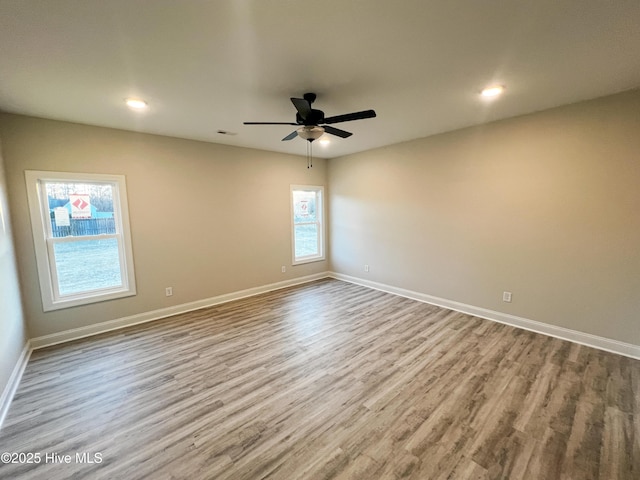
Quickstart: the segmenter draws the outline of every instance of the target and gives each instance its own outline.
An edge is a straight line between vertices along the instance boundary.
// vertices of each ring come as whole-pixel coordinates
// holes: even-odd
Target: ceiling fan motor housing
[[[313,109],[312,108],[305,118],[301,117],[300,113],[296,113],[296,122],[302,125],[313,126],[320,124],[318,123],[323,123],[325,118],[324,116],[324,112],[320,110]]]

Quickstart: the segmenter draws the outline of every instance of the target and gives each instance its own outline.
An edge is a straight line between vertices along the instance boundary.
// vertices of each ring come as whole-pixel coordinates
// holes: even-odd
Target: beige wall
[[[0,397],[4,390],[27,342],[27,335],[25,322],[23,316],[18,278],[7,201],[7,193],[3,161],[0,150],[0,300]]]
[[[0,132],[3,139],[10,208],[14,220],[17,258],[22,281],[26,316],[32,337],[36,337],[114,319],[325,271],[329,268],[326,261],[291,267],[289,184],[326,185],[326,161],[316,160],[312,169],[307,170],[304,158],[255,150],[12,115],[1,115]],[[43,313],[30,227],[24,176],[24,170],[42,170],[121,174],[126,175],[138,295],[131,297],[85,306]],[[166,298],[164,289],[173,286],[174,295]],[[287,273],[281,273],[281,265],[287,265]]]
[[[633,344],[640,345],[640,91],[629,92],[482,126],[417,140],[329,161],[332,269],[337,272]],[[504,289],[513,292],[513,304],[501,302]],[[363,264],[370,264],[370,273],[363,272]]]

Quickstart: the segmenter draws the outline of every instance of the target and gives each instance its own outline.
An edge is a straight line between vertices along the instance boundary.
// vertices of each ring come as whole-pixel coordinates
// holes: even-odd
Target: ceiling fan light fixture
[[[298,136],[310,142],[312,142],[317,139],[321,137],[324,133],[324,128],[317,126],[305,126],[297,130]]]

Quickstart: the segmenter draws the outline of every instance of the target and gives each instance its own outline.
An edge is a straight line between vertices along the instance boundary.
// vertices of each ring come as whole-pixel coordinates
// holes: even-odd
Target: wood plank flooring
[[[0,478],[23,479],[296,479],[640,479],[640,361],[608,353],[335,280],[324,280],[34,352],[0,435],[0,452],[39,452],[43,459],[37,464],[0,464]],[[72,455],[71,464],[46,462],[45,454]],[[101,463],[81,463],[75,453],[95,461],[100,453]]]

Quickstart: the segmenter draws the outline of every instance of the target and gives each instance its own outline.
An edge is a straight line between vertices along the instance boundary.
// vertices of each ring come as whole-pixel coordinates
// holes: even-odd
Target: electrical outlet
[[[512,293],[507,291],[504,291],[503,294],[503,302],[510,303],[511,303],[512,299]]]
[[[286,272],[286,266],[283,265],[281,268],[281,272],[284,273]]]
[[[166,287],[165,291],[165,295],[168,297],[173,295],[173,292],[172,287]]]
[[[369,265],[367,264],[364,265],[364,270],[365,272],[369,272]]]

